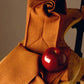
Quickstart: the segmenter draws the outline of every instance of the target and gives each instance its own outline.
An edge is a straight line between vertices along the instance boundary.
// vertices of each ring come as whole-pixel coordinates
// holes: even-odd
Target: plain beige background
[[[18,43],[19,42],[23,40],[24,38],[25,32],[26,16],[26,12],[27,0],[0,0],[0,60],[10,52]],[[73,49],[74,49],[76,36],[76,29],[70,29],[67,33],[65,37],[65,39],[69,46]],[[80,6],[81,0],[66,0],[67,2],[67,7],[70,8],[80,8]],[[84,52],[84,47],[83,47],[82,48],[82,52]],[[81,45],[84,46],[84,44],[83,44]],[[84,43],[84,39],[83,42]]]

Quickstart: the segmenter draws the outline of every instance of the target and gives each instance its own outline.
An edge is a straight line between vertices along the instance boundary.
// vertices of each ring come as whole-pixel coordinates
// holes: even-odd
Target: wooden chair
[[[84,82],[84,58],[82,58],[79,56],[77,55],[79,54],[75,54],[77,53],[71,50],[72,55],[71,53],[71,60],[70,58],[71,62],[72,63],[68,63],[71,64],[68,66],[70,66],[68,70],[69,70],[68,73],[68,79],[69,77],[68,81],[62,83],[62,82],[59,84],[84,84],[83,80]],[[78,9],[67,9],[67,17],[65,21],[65,24],[63,28],[64,28],[64,33],[62,34],[64,34],[62,38],[60,39],[63,39],[62,41],[61,40],[60,45],[63,44],[61,45],[65,44],[63,45],[67,45],[64,41],[63,43],[61,42],[64,40],[64,37],[64,36],[69,29],[70,28],[74,25],[78,23],[82,20],[84,20],[84,5],[83,7],[84,4],[83,3],[81,7],[81,11]],[[84,26],[83,24],[82,26]]]

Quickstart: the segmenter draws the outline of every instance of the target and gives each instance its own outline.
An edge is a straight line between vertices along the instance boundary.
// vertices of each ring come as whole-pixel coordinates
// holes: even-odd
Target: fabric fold
[[[39,58],[39,54],[34,53],[27,50],[21,45],[23,44],[20,44],[12,50],[0,63],[0,84],[28,84],[38,73],[39,69],[38,65],[39,63],[38,62]]]
[[[27,3],[27,4],[26,29],[24,43],[21,43],[12,50],[0,63],[0,84],[73,84],[75,83],[71,80],[75,80],[76,78],[81,72],[80,72],[82,68],[81,67],[81,61],[79,57],[75,52],[71,50],[64,40],[64,35],[66,31],[67,27],[70,27],[70,24],[74,21],[74,17],[72,16],[75,16],[75,20],[79,18],[81,15],[78,10],[74,10],[77,12],[71,11],[73,10],[68,11],[68,14],[66,15],[66,8],[62,9],[64,10],[61,14],[57,9],[59,6],[56,9],[56,1],[62,1],[60,0],[29,0]],[[67,48],[66,53],[67,55],[68,51],[72,52],[68,55],[69,59],[68,67],[66,69],[59,72],[49,72],[43,68],[43,66],[41,63],[41,57],[44,51],[50,47],[65,47]],[[63,7],[67,7],[65,5],[65,0],[61,0],[64,1],[63,6]],[[41,73],[42,73],[42,77],[38,74]],[[76,74],[77,73],[79,74]]]
[[[57,13],[53,11],[55,7],[55,5],[54,7],[55,3],[54,0],[49,0],[48,2],[42,3],[39,4],[32,8],[31,6],[30,8],[28,4],[27,9],[28,10],[27,13],[27,19],[26,28],[26,32],[24,42],[25,40],[24,45],[25,47],[31,50],[42,54],[47,48],[52,47],[56,47],[56,43],[59,29],[60,19],[60,15]],[[47,11],[46,13],[45,4],[47,7]],[[43,0],[45,1],[47,0]],[[38,50],[37,48],[38,46]],[[45,46],[42,46],[43,45]]]

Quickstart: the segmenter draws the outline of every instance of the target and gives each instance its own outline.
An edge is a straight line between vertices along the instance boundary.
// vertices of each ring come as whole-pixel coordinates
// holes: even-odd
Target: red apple
[[[52,47],[48,49],[43,53],[42,57],[41,61],[42,59],[42,63],[45,69],[47,69],[49,71],[54,72],[58,72],[66,68],[68,64],[68,58],[66,54],[65,55],[65,50],[67,49],[63,48],[59,48],[61,49]]]

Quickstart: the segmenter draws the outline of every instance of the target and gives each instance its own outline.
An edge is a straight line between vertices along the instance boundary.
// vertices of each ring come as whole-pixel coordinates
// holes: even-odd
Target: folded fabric
[[[30,79],[33,79],[38,73],[38,67],[35,66],[38,66],[38,61],[39,55],[29,51],[25,49],[22,45],[23,44],[20,44],[12,50],[0,63],[0,84],[20,84],[18,83],[22,84],[26,84],[32,80]]]
[[[82,79],[81,78],[84,74],[83,70],[84,70],[83,60],[72,50],[70,48],[66,43],[64,40],[64,35],[71,26],[77,22],[81,20],[81,12],[80,14],[79,10],[66,10],[66,4],[65,0],[63,0],[63,2],[61,5],[61,0],[40,0],[29,0],[27,6],[27,14],[26,27],[25,38],[23,43],[19,43],[18,46],[13,49],[0,63],[0,84],[75,84],[78,80]],[[44,69],[41,63],[41,56],[46,49],[50,47],[64,47],[67,49],[66,54],[69,52],[70,52],[68,56],[69,61],[68,62],[68,66],[66,69],[59,72],[50,72]],[[62,8],[62,10],[60,9],[58,8]],[[60,5],[57,5],[58,4]]]

